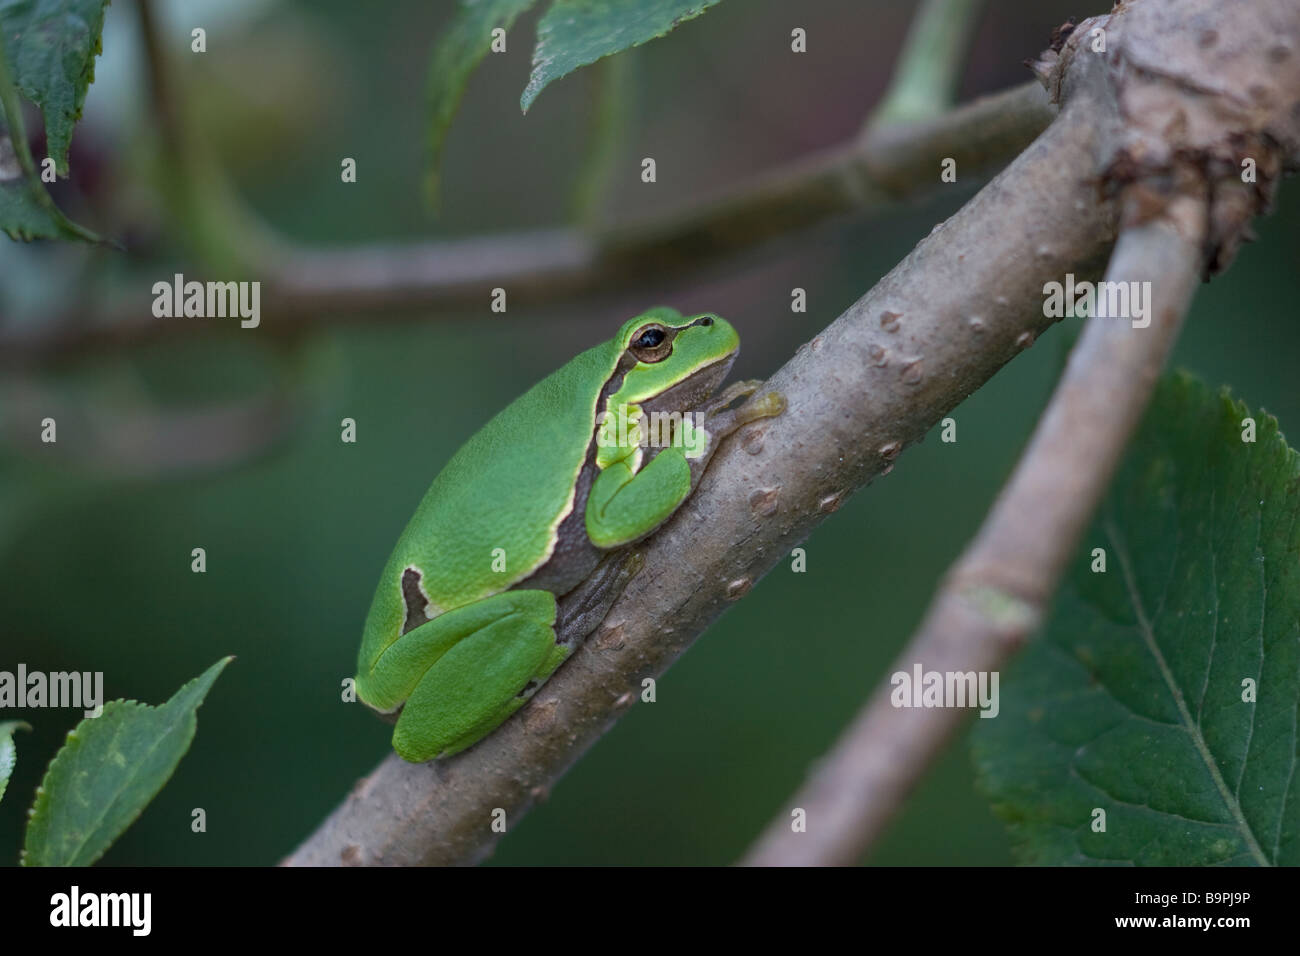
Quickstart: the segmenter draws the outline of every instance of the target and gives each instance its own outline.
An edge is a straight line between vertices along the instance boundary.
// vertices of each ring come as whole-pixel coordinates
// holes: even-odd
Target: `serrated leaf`
[[[981,786],[1009,827],[1018,859],[1035,864],[1109,863],[1171,865],[1300,863],[1300,794],[1297,790],[1297,707],[1300,689],[1300,460],[1278,431],[1277,422],[1183,374],[1165,378],[1043,630],[1002,682],[1000,717],[976,722],[974,741]],[[1106,549],[1106,571],[1093,573],[1093,548]],[[1256,442],[1243,442],[1243,419],[1256,421]],[[1096,809],[1105,811],[1105,832],[1093,830]]]
[[[21,721],[0,722],[0,799],[2,799],[14,767],[16,763],[16,749],[12,737],[14,731],[18,729],[31,730],[31,726]]]
[[[38,238],[57,239],[77,239],[94,242],[101,241],[94,233],[69,220],[55,204],[40,179],[28,145],[19,97],[13,82],[7,58],[6,38],[0,31],[0,227],[12,240],[27,241]]]
[[[526,112],[539,94],[549,83],[604,57],[664,36],[681,23],[698,16],[720,0],[556,0],[539,23],[531,77],[521,97],[521,108]]]
[[[94,60],[101,50],[104,17],[109,0],[0,0],[0,20],[14,82],[23,95],[41,108],[45,124],[48,155],[54,159],[59,175],[68,174],[67,153],[74,125],[80,118],[87,90],[94,77]]]
[[[106,704],[100,717],[81,720],[50,764],[30,814],[23,853],[23,865],[90,865],[130,826],[169,779],[192,742],[196,727],[196,712],[218,675],[233,658],[226,656],[177,691],[165,704],[156,708],[133,701],[116,700]]]
[[[470,76],[490,49],[493,29],[499,28],[509,30],[517,16],[530,8],[537,0],[461,0],[460,9],[450,25],[441,35],[432,56],[428,84],[430,119],[428,138],[430,169],[426,183],[426,191],[431,201],[436,201],[439,188],[439,171],[448,128],[459,106]]]
[[[25,178],[0,180],[0,227],[12,240],[25,241],[41,238],[50,239],[77,239],[97,241],[98,237],[69,220],[51,201],[45,203],[35,191],[43,187],[34,186]],[[10,147],[9,140],[0,133],[0,154]]]

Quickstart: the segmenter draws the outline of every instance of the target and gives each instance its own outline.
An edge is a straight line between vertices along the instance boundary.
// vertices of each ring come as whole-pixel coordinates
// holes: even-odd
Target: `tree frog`
[[[435,478],[383,570],[361,637],[356,688],[361,701],[395,721],[392,746],[404,760],[420,762],[457,753],[487,736],[528,700],[599,623],[642,561],[632,547],[660,527],[696,488],[721,439],[753,420],[780,414],[785,400],[775,391],[734,407],[757,392],[758,382],[738,382],[714,396],[738,354],[739,335],[727,321],[712,313],[689,316],[660,306],[626,321],[613,339],[583,352],[507,406],[464,444]]]

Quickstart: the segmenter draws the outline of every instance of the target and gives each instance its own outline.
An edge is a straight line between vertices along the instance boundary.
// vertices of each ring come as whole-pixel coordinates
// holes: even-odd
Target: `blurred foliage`
[[[429,127],[428,138],[431,168],[425,185],[429,200],[436,202],[440,184],[438,175],[444,142],[471,76],[494,42],[492,35],[497,30],[508,31],[518,16],[533,5],[534,0],[481,0],[481,2],[462,2],[455,18],[440,34],[429,68]]]
[[[345,322],[289,347],[236,327],[225,338],[173,336],[144,348],[68,360],[29,382],[5,374],[0,393],[0,668],[104,670],[106,696],[158,700],[221,654],[240,657],[203,711],[203,731],[159,798],[103,859],[106,864],[274,863],[302,839],[387,751],[391,727],[340,699],[378,572],[427,484],[460,443],[526,387],[649,303],[720,312],[737,324],[745,344],[735,375],[766,376],[865,291],[974,189],[960,182],[951,195],[859,222],[839,224],[695,275],[544,308],[431,313],[406,323]],[[917,622],[937,580],[977,527],[1041,410],[1073,326],[1057,327],[957,409],[958,443],[925,442],[900,458],[894,471],[848,502],[807,541],[808,572],[780,567],[723,617],[659,683],[658,703],[636,705],[499,847],[497,863],[725,863],[735,859],[835,739]],[[454,13],[451,2],[392,0],[379,8],[346,0],[183,2],[167,5],[169,42],[187,45],[189,24],[208,27],[208,54],[179,59],[222,154],[241,157],[231,172],[241,196],[277,229],[301,242],[334,243],[526,229],[565,221],[583,159],[600,71],[579,71],[520,115],[518,97],[531,71],[528,43],[514,43],[475,72],[444,158],[442,215],[432,222],[418,199],[425,159],[424,78],[434,37]],[[621,221],[681,202],[852,136],[886,85],[912,6],[878,0],[812,0],[795,11],[778,0],[720,5],[634,53],[635,81],[612,164],[604,218]],[[131,9],[110,6],[103,57],[74,143],[67,209],[138,222],[132,251],[0,244],[0,312],[10,324],[38,323],[60,303],[95,294],[100,283],[138,283],[143,312],[152,282],[192,265],[177,255],[140,157],[151,119],[131,49]],[[255,455],[163,481],[107,473],[93,462],[53,454],[38,441],[40,410],[18,395],[77,395],[92,408],[108,394],[180,409],[292,385],[303,361],[318,370],[296,428]],[[1300,195],[1284,186],[1279,213],[1260,223],[1260,241],[1199,296],[1176,360],[1291,422],[1300,421],[1293,357],[1300,343],[1292,308],[1300,292],[1293,247]],[[872,859],[891,864],[1009,863],[1007,834],[976,793],[966,748],[956,746],[937,765]],[[246,55],[249,43],[299,29],[319,46],[297,45],[305,63],[327,52],[332,92],[318,118],[283,137],[294,108],[269,96],[250,112],[195,76],[240,72],[245,90],[284,65]],[[1057,0],[991,4],[973,48],[963,98],[1025,81],[1022,63],[1075,8]],[[16,862],[25,805],[72,720],[63,710],[22,713],[32,727],[0,811],[0,862]],[[660,182],[640,183],[639,158],[656,156]],[[789,313],[791,287],[809,290],[808,314]],[[808,30],[809,53],[789,52],[792,24]],[[358,159],[358,183],[339,182],[341,157]],[[207,573],[190,573],[190,550],[207,548]],[[341,418],[357,420],[358,443],[340,442]],[[207,833],[190,832],[193,808],[207,810]],[[102,177],[92,189],[76,173],[97,164]],[[536,10],[513,27],[523,37],[536,30]],[[60,448],[76,448],[77,435],[60,429]]]
[[[538,22],[531,74],[519,102],[525,113],[546,86],[583,66],[663,36],[687,20],[698,16],[719,0],[554,0]],[[441,184],[440,170],[445,140],[470,78],[490,49],[498,55],[510,49],[506,36],[517,17],[532,8],[537,0],[461,0],[457,14],[441,33],[430,63],[428,86],[430,170],[425,182],[427,197],[436,205]]]

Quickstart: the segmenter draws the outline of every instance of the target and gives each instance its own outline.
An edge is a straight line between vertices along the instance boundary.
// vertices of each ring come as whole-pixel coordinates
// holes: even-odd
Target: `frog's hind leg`
[[[507,591],[442,615],[403,636],[385,655],[397,651],[405,641],[423,666],[404,671],[417,675],[393,733],[393,747],[406,761],[419,762],[456,753],[490,734],[528,699],[520,694],[532,681],[543,682],[567,656],[569,649],[556,644],[553,626],[556,615],[556,599],[549,592],[537,590]],[[442,633],[421,633],[436,628]]]

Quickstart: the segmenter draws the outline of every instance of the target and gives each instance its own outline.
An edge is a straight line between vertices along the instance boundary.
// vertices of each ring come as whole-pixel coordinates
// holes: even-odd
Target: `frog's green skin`
[[[495,416],[456,453],[432,484],[398,542],[382,574],[363,632],[356,685],[360,699],[383,714],[398,713],[392,744],[401,757],[414,762],[451,755],[481,740],[527,701],[601,619],[640,562],[627,548],[663,524],[695,488],[720,439],[753,419],[779,413],[783,404],[775,393],[736,410],[719,410],[755,389],[752,383],[739,383],[708,401],[736,358],[740,339],[730,324],[713,314],[684,317],[674,309],[656,308],[626,322],[613,339],[578,355]],[[601,447],[598,415],[625,405],[630,412],[698,411],[708,415],[703,453],[689,459],[682,447],[637,447],[635,431],[614,447]],[[505,571],[493,566],[503,548]]]

